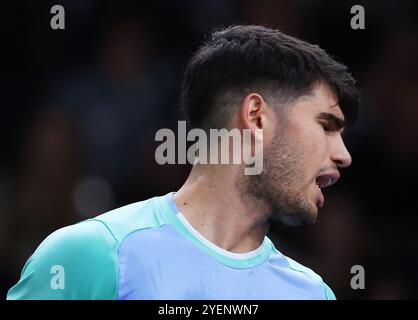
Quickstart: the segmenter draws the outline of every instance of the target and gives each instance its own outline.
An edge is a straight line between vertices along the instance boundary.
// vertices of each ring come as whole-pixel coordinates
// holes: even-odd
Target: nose
[[[341,135],[336,135],[336,139],[331,148],[331,160],[335,163],[336,163],[337,167],[344,168],[345,168],[351,165],[352,161],[352,160],[351,156],[346,147],[342,139]]]

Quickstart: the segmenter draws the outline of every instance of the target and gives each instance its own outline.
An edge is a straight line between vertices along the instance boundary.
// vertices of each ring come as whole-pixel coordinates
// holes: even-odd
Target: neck
[[[194,167],[191,174],[185,183],[174,196],[174,201],[188,222],[207,239],[216,245],[226,250],[237,253],[249,252],[258,248],[263,241],[268,227],[266,208],[255,202],[245,201],[245,196],[237,187],[236,178],[237,170],[231,170],[231,165],[219,166]]]

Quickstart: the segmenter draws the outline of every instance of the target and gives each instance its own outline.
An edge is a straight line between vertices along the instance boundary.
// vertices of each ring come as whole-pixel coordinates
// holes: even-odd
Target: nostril
[[[348,157],[350,158],[344,159],[334,160],[335,164],[336,162],[337,167],[344,168],[345,168],[351,165],[352,159],[351,161],[351,157]]]
[[[334,161],[337,165],[339,167],[343,167],[344,165],[343,161],[341,160],[338,160]]]

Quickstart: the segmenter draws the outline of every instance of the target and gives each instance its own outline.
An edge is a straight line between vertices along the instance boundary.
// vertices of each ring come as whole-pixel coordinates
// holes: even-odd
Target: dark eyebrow
[[[346,124],[345,120],[338,117],[331,113],[321,112],[317,117],[317,119],[321,119],[327,121],[331,125],[333,130],[337,130],[344,129],[344,128]]]

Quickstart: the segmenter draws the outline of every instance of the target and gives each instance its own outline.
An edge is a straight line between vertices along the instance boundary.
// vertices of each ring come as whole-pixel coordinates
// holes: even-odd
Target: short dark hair
[[[243,96],[253,91],[265,93],[282,101],[290,102],[303,95],[309,94],[315,84],[322,82],[328,85],[335,93],[348,124],[353,125],[356,120],[359,106],[359,94],[354,80],[346,66],[336,61],[317,45],[313,45],[285,34],[279,31],[260,26],[244,25],[236,25],[215,32],[202,44],[188,62],[182,84],[180,102],[187,119],[192,126],[206,129],[226,127],[230,120],[232,114],[238,110],[231,107],[231,102],[239,103],[238,98],[242,100]]]

